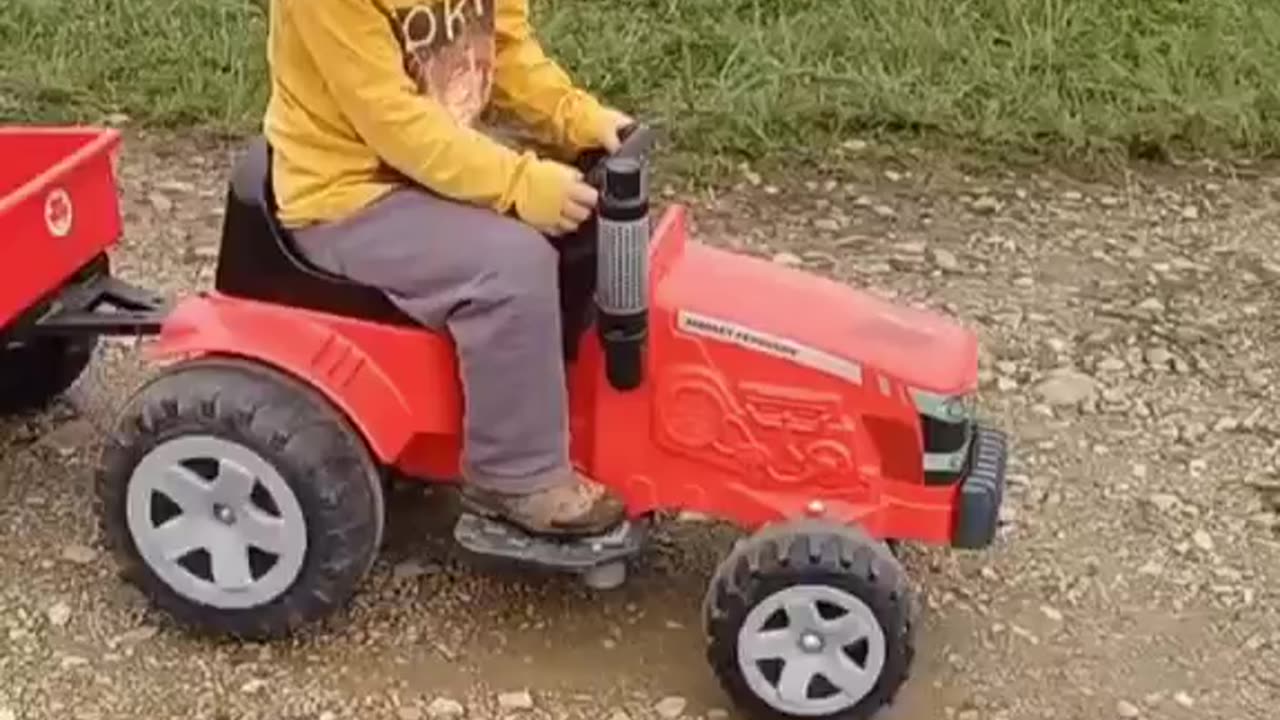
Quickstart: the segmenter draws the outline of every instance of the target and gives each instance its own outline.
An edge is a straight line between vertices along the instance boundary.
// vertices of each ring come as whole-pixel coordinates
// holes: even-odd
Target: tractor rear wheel
[[[257,364],[230,360],[196,360],[175,366],[144,387],[130,403],[116,433],[107,443],[96,484],[97,508],[105,537],[127,578],[137,584],[151,602],[193,630],[248,639],[278,638],[334,612],[351,598],[372,564],[382,539],[384,516],[383,480],[360,436],[325,398],[291,377]]]

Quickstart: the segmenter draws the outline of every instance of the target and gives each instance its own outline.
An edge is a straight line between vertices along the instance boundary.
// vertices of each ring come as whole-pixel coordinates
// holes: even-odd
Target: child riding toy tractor
[[[974,335],[937,315],[894,306],[831,280],[694,242],[686,235],[686,210],[676,205],[650,223],[647,159],[653,133],[639,126],[613,156],[584,158],[588,178],[602,191],[599,214],[559,250],[574,463],[626,498],[629,519],[601,537],[569,540],[531,536],[498,520],[463,511],[453,534],[471,553],[579,574],[594,588],[622,583],[628,558],[641,551],[656,513],[684,509],[724,519],[749,532],[717,570],[703,603],[710,663],[741,708],[756,716],[865,718],[890,701],[906,677],[913,656],[912,595],[904,570],[885,541],[906,540],[976,549],[993,542],[1003,492],[1006,440],[974,417],[978,346]],[[195,630],[255,638],[277,637],[339,609],[355,593],[380,548],[384,519],[383,481],[388,475],[448,484],[458,477],[463,406],[452,342],[405,317],[380,292],[322,272],[303,261],[275,216],[270,181],[271,149],[259,138],[233,171],[214,290],[181,300],[164,319],[154,351],[175,361],[136,393],[105,450],[96,490],[106,538],[130,575],[156,604]]]

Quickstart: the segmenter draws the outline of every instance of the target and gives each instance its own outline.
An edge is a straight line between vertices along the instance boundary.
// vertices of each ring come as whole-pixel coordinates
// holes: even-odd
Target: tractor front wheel
[[[257,364],[232,360],[199,360],[175,366],[142,389],[128,406],[116,434],[108,440],[97,482],[98,511],[104,534],[127,578],[137,584],[152,602],[187,627],[200,631],[249,639],[276,638],[332,613],[348,601],[371,566],[381,541],[384,520],[381,478],[360,436],[322,396],[291,377]]]
[[[856,528],[808,520],[773,526],[741,542],[719,568],[710,587],[704,608],[709,660],[724,688],[740,707],[754,718],[865,720],[890,702],[906,679],[913,656],[912,599],[903,568],[884,543],[875,541]]]

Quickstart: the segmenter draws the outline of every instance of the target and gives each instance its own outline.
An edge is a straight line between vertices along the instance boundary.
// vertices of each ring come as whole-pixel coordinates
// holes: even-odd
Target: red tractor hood
[[[681,247],[663,260],[663,272],[655,290],[654,304],[672,313],[674,322],[702,322],[743,329],[755,336],[773,336],[807,352],[812,351],[882,373],[917,389],[942,394],[960,394],[976,388],[978,346],[976,335],[942,314],[897,305],[840,283],[757,258],[728,252],[682,239],[674,241]],[[683,234],[683,230],[665,222],[662,231]],[[670,239],[658,237],[659,245]]]

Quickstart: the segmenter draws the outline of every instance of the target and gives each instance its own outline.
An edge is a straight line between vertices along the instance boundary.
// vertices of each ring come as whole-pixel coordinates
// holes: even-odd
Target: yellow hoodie
[[[512,210],[527,222],[555,224],[571,177],[552,161],[506,147],[475,128],[475,122],[487,107],[508,113],[533,130],[540,142],[574,152],[596,145],[608,116],[595,98],[573,86],[567,74],[544,54],[530,28],[527,0],[272,0],[268,51],[272,90],[263,128],[274,151],[273,181],[282,223],[291,226],[341,219],[410,180],[455,200],[486,206],[503,213]]]

